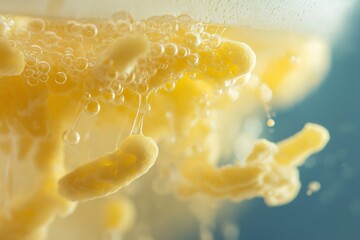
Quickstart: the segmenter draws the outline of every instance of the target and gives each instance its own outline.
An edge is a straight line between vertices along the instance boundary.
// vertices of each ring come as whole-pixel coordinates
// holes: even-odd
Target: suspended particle
[[[143,114],[148,114],[151,110],[151,105],[148,103],[143,103],[140,108],[140,112]]]
[[[79,132],[73,129],[68,129],[63,132],[62,138],[65,144],[67,144],[71,145],[78,144],[80,140],[80,136]]]
[[[271,118],[270,117],[267,121],[267,126],[270,127],[274,127],[275,125],[275,120]]]
[[[57,72],[55,76],[55,82],[60,85],[65,84],[67,81],[67,75],[65,73],[61,72]]]
[[[321,186],[321,184],[320,183],[316,181],[313,181],[309,183],[308,188],[306,193],[309,197],[310,196],[314,193],[318,192],[320,190]]]
[[[93,115],[97,115],[100,111],[100,106],[99,102],[93,99],[91,99],[85,104],[85,108],[84,109],[88,114]]]

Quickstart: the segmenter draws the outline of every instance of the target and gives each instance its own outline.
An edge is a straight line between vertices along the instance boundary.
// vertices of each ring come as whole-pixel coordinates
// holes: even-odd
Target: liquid
[[[102,237],[109,239],[125,236],[134,239],[153,235],[146,230],[139,230],[141,223],[154,229],[154,236],[166,236],[166,231],[156,232],[160,225],[156,220],[157,208],[144,209],[163,195],[175,196],[186,202],[205,202],[196,212],[171,199],[171,206],[181,206],[188,214],[178,215],[183,219],[191,218],[191,214],[196,216],[200,226],[202,239],[211,239],[211,225],[207,220],[215,218],[215,209],[212,216],[197,212],[211,202],[230,200],[237,202],[261,196],[270,207],[285,204],[296,198],[300,188],[298,169],[309,155],[321,150],[327,143],[329,135],[326,129],[316,124],[307,124],[299,133],[278,143],[258,139],[259,129],[245,124],[249,116],[262,112],[266,117],[265,123],[270,127],[275,127],[271,106],[289,106],[298,101],[317,84],[326,70],[327,62],[327,45],[313,37],[277,32],[265,32],[248,29],[229,29],[225,26],[199,22],[184,14],[157,16],[143,20],[135,20],[128,12],[116,12],[112,18],[101,20],[79,19],[45,19],[16,16],[1,17],[0,70],[1,147],[3,158],[26,162],[35,168],[36,181],[25,183],[26,194],[19,187],[9,190],[11,180],[8,168],[4,168],[6,198],[0,214],[0,239],[52,239]],[[235,151],[244,151],[243,159],[236,159],[221,167],[220,157],[232,147],[227,146],[237,135],[243,138]],[[18,169],[14,167],[14,179],[30,178]],[[17,148],[11,147],[8,142],[15,137]],[[235,33],[244,35],[241,43]],[[59,220],[60,216],[67,216],[65,222]],[[242,123],[246,130],[237,129]],[[96,199],[91,203],[81,202]],[[138,220],[134,217],[137,210]]]

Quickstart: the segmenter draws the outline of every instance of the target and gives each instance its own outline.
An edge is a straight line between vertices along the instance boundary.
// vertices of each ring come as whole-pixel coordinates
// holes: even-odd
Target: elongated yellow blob
[[[8,42],[4,39],[0,39],[0,77],[9,76],[13,76],[21,74],[25,66],[24,55],[22,52],[17,49],[12,48]]]
[[[112,153],[106,155],[94,161],[79,167],[66,175],[59,181],[59,190],[62,195],[71,200],[76,201],[87,200],[102,197],[117,191],[121,188],[128,185],[133,181],[147,172],[154,164],[158,155],[158,148],[156,144],[151,138],[140,135],[133,135],[126,138],[121,144],[118,150]]]

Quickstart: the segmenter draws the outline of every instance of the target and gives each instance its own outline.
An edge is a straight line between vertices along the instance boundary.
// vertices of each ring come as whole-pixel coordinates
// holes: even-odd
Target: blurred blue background
[[[360,118],[360,0],[357,5],[353,8],[338,40],[334,43],[332,51],[332,67],[327,77],[319,89],[314,92],[298,105],[284,112],[277,112],[276,121],[277,127],[270,135],[270,139],[276,141],[283,139],[301,129],[306,122],[315,122],[323,125],[330,131],[331,140],[325,150],[311,158],[301,169],[301,175],[302,189],[298,197],[291,203],[284,206],[272,208],[267,207],[261,199],[248,202],[245,211],[240,210],[235,218],[240,231],[239,239],[246,240],[360,240]],[[319,181],[321,185],[321,190],[311,196],[306,195],[307,186],[312,181]],[[222,239],[219,228],[215,239]]]

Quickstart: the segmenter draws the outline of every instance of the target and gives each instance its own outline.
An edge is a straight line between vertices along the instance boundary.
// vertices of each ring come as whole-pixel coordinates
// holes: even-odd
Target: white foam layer
[[[265,0],[101,0],[53,0],[49,2],[58,3],[63,2],[62,7],[57,9],[50,14],[54,16],[77,17],[104,17],[108,16],[116,10],[125,10],[131,12],[138,18],[144,18],[155,15],[187,13],[201,20],[216,23],[243,25],[259,28],[276,28],[299,31],[315,32],[324,35],[330,35],[334,34],[343,22],[347,12],[354,4],[357,0],[271,0],[273,1]],[[30,5],[28,0],[0,0],[0,9],[4,12],[9,12],[33,14],[49,14],[46,12],[48,0],[41,0],[33,1]]]

